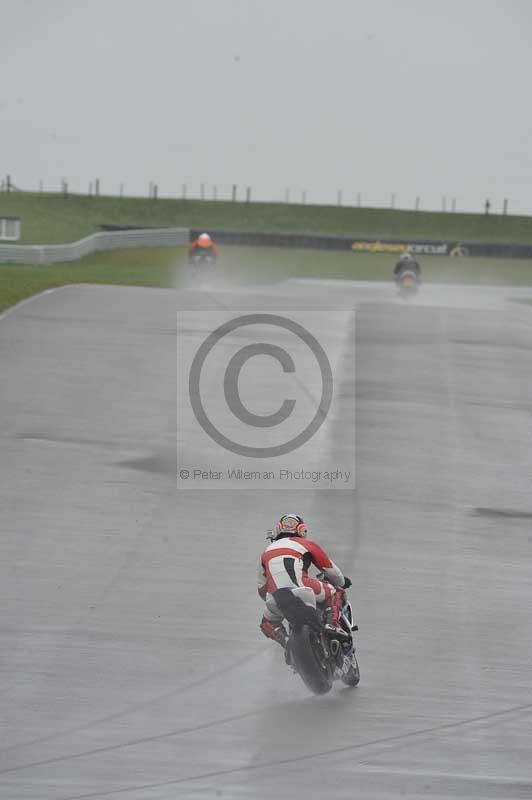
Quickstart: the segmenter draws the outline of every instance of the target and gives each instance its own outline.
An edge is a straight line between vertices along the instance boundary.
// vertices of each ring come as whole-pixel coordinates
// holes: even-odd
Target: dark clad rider
[[[401,255],[394,268],[394,278],[396,282],[399,281],[404,272],[414,272],[419,281],[421,278],[421,269],[419,263],[410,252],[406,252]]]

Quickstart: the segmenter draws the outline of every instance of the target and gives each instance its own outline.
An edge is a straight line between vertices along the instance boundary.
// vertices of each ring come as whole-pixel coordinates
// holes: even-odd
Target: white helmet
[[[274,526],[272,530],[268,532],[267,538],[274,541],[285,536],[298,536],[306,539],[308,532],[307,526],[302,517],[296,514],[288,513],[283,515],[280,519]]]
[[[210,245],[212,241],[210,236],[208,233],[204,232],[198,237],[198,243],[201,245],[205,246]]]

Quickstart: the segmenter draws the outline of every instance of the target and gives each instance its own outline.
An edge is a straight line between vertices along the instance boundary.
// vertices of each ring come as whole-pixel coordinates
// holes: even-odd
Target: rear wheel
[[[322,648],[317,635],[308,625],[304,625],[292,635],[291,651],[297,670],[306,686],[315,694],[319,695],[327,693],[332,687],[333,680],[329,665],[321,652]]]

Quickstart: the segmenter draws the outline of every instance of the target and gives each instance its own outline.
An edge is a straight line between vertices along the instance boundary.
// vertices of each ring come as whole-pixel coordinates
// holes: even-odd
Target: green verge
[[[175,282],[176,266],[185,260],[185,248],[165,248],[147,249],[132,249],[101,252],[76,261],[44,266],[5,264],[0,264],[0,311],[28,297],[46,289],[74,283],[90,283],[115,284],[171,288]]]
[[[464,241],[485,241],[532,242],[532,217],[431,212],[273,203],[252,203],[166,199],[153,200],[138,198],[99,197],[78,195],[63,196],[59,194],[14,192],[0,194],[0,214],[22,217],[22,244],[45,244],[75,241],[99,230],[102,224],[133,225],[155,227],[176,226],[263,232],[283,232],[370,237]]]
[[[224,248],[220,269],[225,280],[229,283],[269,283],[291,278],[305,278],[390,281],[397,256],[392,254],[372,254],[276,248],[235,248]],[[423,272],[423,278],[426,283],[447,283],[456,284],[532,286],[532,260],[480,258],[451,258],[439,256],[425,256],[420,258]]]
[[[95,283],[131,285],[168,288],[186,285],[186,248],[155,248],[119,250],[98,253],[77,261],[47,266],[0,265],[0,310],[46,289],[72,283]],[[228,285],[273,283],[292,278],[306,278],[390,281],[395,258],[391,254],[344,253],[298,249],[226,247],[216,269],[222,281]],[[468,284],[532,286],[532,261],[493,259],[454,259],[442,257],[423,257],[422,265],[425,282]]]

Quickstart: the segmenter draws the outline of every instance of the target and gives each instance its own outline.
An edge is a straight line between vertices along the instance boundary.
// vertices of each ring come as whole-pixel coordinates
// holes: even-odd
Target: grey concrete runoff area
[[[72,286],[41,295],[0,318],[1,667],[0,704],[0,799],[5,800],[73,800],[123,797],[129,800],[316,798],[390,800],[394,798],[532,798],[532,306],[525,304],[527,291],[426,286],[414,303],[399,301],[390,285],[305,281],[256,290],[219,288],[179,291],[118,287]],[[319,308],[326,297],[327,308],[355,311],[355,333],[339,392],[356,392],[356,490],[250,491],[176,488],[176,308],[232,308]],[[362,679],[355,690],[337,684],[328,695],[316,699],[284,665],[281,649],[258,632],[261,603],[255,592],[256,566],[267,526],[285,509],[305,514],[316,536],[353,580],[352,596],[359,623],[358,650]],[[341,456],[352,432],[332,423],[316,436],[316,448]],[[343,335],[333,312],[328,328]]]

